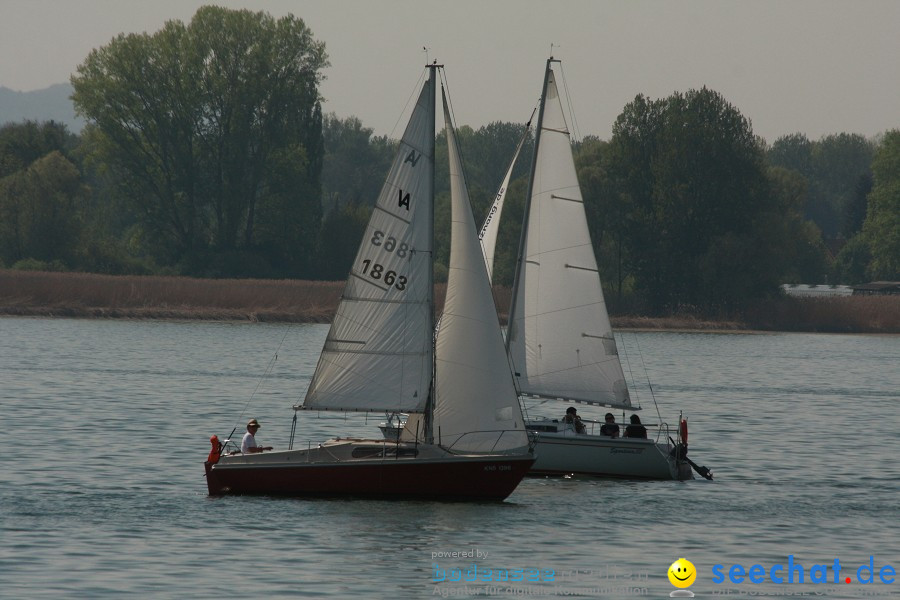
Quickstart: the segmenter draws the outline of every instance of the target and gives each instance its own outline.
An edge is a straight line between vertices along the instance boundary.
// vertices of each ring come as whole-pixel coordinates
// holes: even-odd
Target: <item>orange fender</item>
[[[688,441],[688,427],[686,419],[682,419],[680,423],[680,428],[681,442],[687,445]]]

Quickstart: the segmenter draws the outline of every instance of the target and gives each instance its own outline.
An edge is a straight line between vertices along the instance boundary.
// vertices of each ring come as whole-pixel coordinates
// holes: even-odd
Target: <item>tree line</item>
[[[159,32],[121,35],[87,55],[72,79],[75,107],[89,122],[80,136],[53,122],[8,124],[0,129],[0,267],[86,271],[116,274],[178,274],[206,277],[344,279],[396,148],[395,141],[375,134],[357,119],[322,114],[318,86],[328,62],[325,47],[299,18],[203,6],[188,24],[170,20]],[[770,145],[753,134],[750,122],[718,93],[705,87],[655,100],[639,95],[622,109],[608,141],[589,136],[573,145],[594,245],[608,297],[612,303],[660,313],[686,306],[725,308],[776,293],[780,282],[855,283],[872,279],[900,279],[900,130],[889,131],[874,141],[846,132],[812,141],[802,134],[783,136]],[[458,136],[476,218],[485,215],[525,125],[500,121],[478,129],[461,126]],[[512,282],[531,151],[526,145],[514,172],[498,240],[495,282]],[[449,193],[445,142],[437,140],[436,273],[445,272],[449,253]]]

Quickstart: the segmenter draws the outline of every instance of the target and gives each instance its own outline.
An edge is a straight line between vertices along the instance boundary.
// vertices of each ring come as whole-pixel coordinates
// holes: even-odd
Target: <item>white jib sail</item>
[[[528,394],[626,408],[632,407],[605,304],[573,158],[569,133],[553,73],[549,68],[535,160],[525,247],[519,269],[509,349],[521,392]]]
[[[375,206],[353,265],[303,405],[307,409],[409,412],[422,410],[429,394],[433,365],[433,322],[431,269],[434,160],[434,121],[435,115],[434,78],[433,74],[423,88],[401,141],[399,150]]]
[[[489,280],[493,281],[493,268],[496,245],[505,197],[517,159],[527,137],[528,128],[530,124],[530,119],[526,131],[518,144],[510,164],[493,203],[483,224],[479,235]]]
[[[527,436],[505,349],[464,180],[456,142],[445,98],[444,109],[450,161],[451,205],[451,250],[446,299],[436,344],[435,402],[433,433],[439,443],[454,450],[468,452],[524,452],[527,447]]]

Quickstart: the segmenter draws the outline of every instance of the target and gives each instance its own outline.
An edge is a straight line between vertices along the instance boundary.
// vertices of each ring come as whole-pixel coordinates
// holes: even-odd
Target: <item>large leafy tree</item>
[[[45,156],[51,152],[56,151],[71,159],[74,150],[78,143],[77,136],[69,132],[66,125],[54,121],[40,122],[26,120],[21,123],[11,123],[0,127],[0,178],[4,177],[27,168],[35,161]]]
[[[827,252],[820,229],[813,221],[805,219],[803,211],[807,194],[808,180],[797,171],[781,167],[772,167],[768,168],[768,176],[777,207],[776,218],[769,223],[769,228],[760,239],[773,244],[779,249],[776,270],[781,276],[781,282],[821,282],[826,280],[828,269]]]
[[[857,231],[844,231],[845,217],[853,202],[859,188],[868,176],[874,150],[872,144],[859,134],[842,133],[825,136],[814,145],[812,155],[813,166],[812,201],[816,203],[828,217],[820,225],[826,238],[836,238],[843,232],[850,236]]]
[[[871,251],[870,276],[877,279],[894,280],[900,279],[900,130],[895,129],[888,132],[883,138],[872,165],[874,184],[872,191],[869,195],[867,215],[863,228],[863,232]]]
[[[826,238],[832,239],[842,235],[849,237],[856,233],[861,225],[859,197],[861,189],[865,189],[869,178],[869,168],[873,152],[873,145],[861,135],[842,133],[823,137],[819,141],[811,142],[804,134],[794,134],[778,138],[768,152],[768,159],[775,166],[794,170],[807,179],[808,184],[803,209],[806,218],[816,223]]]
[[[747,120],[717,92],[704,88],[654,101],[640,95],[627,105],[615,123],[611,143],[611,175],[627,211],[625,236],[637,283],[654,310],[670,310],[682,304],[705,306],[728,306],[750,297],[765,294],[777,284],[777,246],[769,231],[778,218],[778,208],[765,173],[761,145]]]
[[[385,177],[396,152],[396,143],[383,136],[373,136],[373,130],[363,126],[360,120],[354,116],[342,120],[332,113],[325,117],[323,128],[325,155],[322,176],[323,208],[326,214],[345,206],[372,206],[376,201]]]
[[[322,165],[321,111],[318,85],[327,60],[323,43],[316,41],[303,21],[290,15],[276,20],[267,14],[208,6],[199,9],[189,24],[171,20],[157,33],[121,35],[89,54],[72,80],[76,110],[90,121],[100,157],[116,170],[127,194],[138,206],[146,232],[159,246],[171,249],[170,261],[210,249],[220,252],[256,249],[259,244],[275,248],[270,257],[309,250],[295,240],[298,235],[314,240],[319,218],[319,181]],[[313,227],[280,229],[271,225],[283,219],[308,220]]]
[[[70,267],[76,262],[82,230],[82,210],[88,191],[77,168],[58,151],[53,151],[45,156],[34,161],[26,168],[0,180],[0,257],[5,263],[13,264],[17,261],[30,258],[45,262],[58,261]]]

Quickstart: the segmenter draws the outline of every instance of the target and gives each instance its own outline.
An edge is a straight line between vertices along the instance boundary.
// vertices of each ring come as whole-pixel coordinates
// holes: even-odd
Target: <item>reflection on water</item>
[[[674,425],[681,409],[690,419],[692,459],[715,469],[716,481],[647,482],[582,479],[528,479],[502,504],[207,497],[202,467],[211,433],[224,437],[252,416],[261,421],[260,441],[279,447],[287,446],[293,405],[303,399],[327,326],[20,319],[0,319],[0,412],[5,420],[7,468],[0,473],[0,512],[3,532],[0,553],[0,596],[17,598],[145,596],[167,598],[230,596],[289,597],[430,597],[441,592],[432,582],[435,568],[552,569],[584,587],[626,583],[662,598],[672,589],[665,572],[675,558],[686,556],[700,571],[692,591],[709,595],[724,588],[711,583],[712,564],[775,564],[792,555],[804,562],[863,564],[874,554],[878,563],[900,566],[896,548],[900,518],[897,449],[900,444],[900,338],[871,336],[626,333],[618,341],[629,378],[649,420],[656,420],[655,395],[664,420]],[[297,439],[318,441],[333,435],[374,434],[382,416],[301,413]],[[531,413],[557,417],[565,407],[545,404]],[[437,553],[473,550],[483,553],[479,559]],[[753,587],[755,593],[780,589],[770,582]],[[860,589],[850,584],[841,594],[857,598]],[[579,409],[593,419],[606,410]]]

